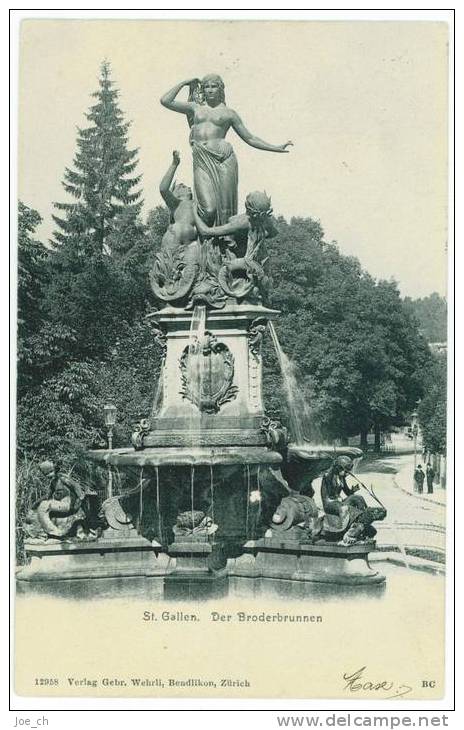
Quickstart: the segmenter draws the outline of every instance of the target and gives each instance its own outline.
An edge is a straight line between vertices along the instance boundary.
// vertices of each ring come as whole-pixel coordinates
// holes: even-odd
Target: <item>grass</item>
[[[359,474],[373,471],[379,473],[396,474],[398,471],[397,466],[392,463],[389,464],[388,461],[397,457],[397,454],[379,453],[369,452],[362,458],[355,472]]]

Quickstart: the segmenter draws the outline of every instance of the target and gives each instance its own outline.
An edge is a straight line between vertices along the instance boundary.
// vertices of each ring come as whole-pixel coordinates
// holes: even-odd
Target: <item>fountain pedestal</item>
[[[175,573],[184,575],[197,574],[207,574],[210,572],[209,567],[209,558],[212,552],[212,545],[206,540],[201,541],[194,536],[184,536],[177,539],[175,543],[169,545],[169,555],[175,559]]]
[[[18,572],[17,579],[27,581],[45,581],[98,578],[108,578],[138,576],[154,576],[165,575],[169,569],[169,557],[161,551],[160,546],[155,546],[143,537],[135,535],[130,537],[101,537],[94,541],[73,542],[69,541],[51,541],[44,543],[25,543],[25,551],[31,561]]]
[[[376,549],[375,542],[359,543],[351,545],[342,545],[326,543],[312,545],[273,537],[247,542],[244,547],[244,554],[228,564],[228,575],[257,578],[261,577],[325,583],[334,583],[353,586],[380,583],[385,582],[385,577],[369,565],[368,555]]]
[[[231,303],[220,310],[203,311],[203,320],[197,320],[192,312],[172,307],[166,307],[150,316],[164,334],[166,351],[162,375],[160,403],[155,402],[151,420],[151,430],[144,438],[144,447],[265,446],[267,441],[260,425],[265,414],[262,397],[261,326],[278,315],[278,311],[261,306]],[[193,354],[194,342],[199,346]]]

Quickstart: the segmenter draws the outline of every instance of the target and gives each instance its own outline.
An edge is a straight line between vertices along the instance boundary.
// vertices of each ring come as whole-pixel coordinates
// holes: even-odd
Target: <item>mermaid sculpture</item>
[[[169,227],[163,237],[160,251],[157,255],[150,274],[150,280],[153,291],[158,298],[166,302],[180,303],[186,298],[192,288],[199,269],[200,253],[194,217],[194,207],[191,189],[182,183],[172,186],[174,175],[180,163],[180,157],[178,151],[173,151],[172,162],[160,183],[160,192],[170,212],[171,220]]]
[[[174,150],[172,162],[160,184],[160,192],[170,212],[171,222],[162,239],[160,251],[156,255],[150,274],[151,287],[157,298],[176,306],[183,306],[187,309],[192,308],[196,302],[206,303],[213,308],[223,308],[226,298],[224,292],[219,285],[217,276],[222,260],[222,255],[217,246],[202,245],[199,240],[195,216],[196,212],[191,189],[182,183],[172,185],[175,172],[180,163],[179,153]]]

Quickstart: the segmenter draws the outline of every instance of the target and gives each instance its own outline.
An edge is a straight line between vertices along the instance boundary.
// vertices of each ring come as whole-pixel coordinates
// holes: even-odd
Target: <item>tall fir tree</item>
[[[122,322],[133,322],[144,310],[148,287],[139,259],[146,249],[147,237],[139,215],[143,201],[138,186],[141,176],[135,174],[138,149],[128,150],[129,122],[125,122],[118,104],[118,93],[110,77],[110,64],[105,61],[101,67],[99,89],[92,95],[96,101],[87,114],[88,128],[78,128],[77,149],[73,169],[65,168],[63,187],[74,198],[73,202],[55,203],[55,207],[63,213],[63,217],[53,216],[59,228],[54,235],[52,254],[49,258],[49,283],[44,303],[47,325],[54,332],[68,328],[71,336],[57,352],[56,366],[61,367],[72,361],[108,357]]]
[[[55,208],[63,213],[63,217],[53,216],[58,228],[54,233],[54,247],[71,246],[78,257],[104,253],[116,255],[125,252],[135,243],[133,239],[138,237],[137,220],[142,205],[141,192],[136,189],[142,175],[132,176],[138,164],[138,149],[128,150],[127,145],[130,122],[124,122],[123,114],[117,105],[119,93],[111,79],[110,64],[105,60],[101,66],[99,89],[91,95],[97,100],[86,115],[89,125],[85,128],[78,128],[77,151],[74,161],[74,169],[66,168],[63,183],[66,192],[75,198],[76,202],[55,203]]]

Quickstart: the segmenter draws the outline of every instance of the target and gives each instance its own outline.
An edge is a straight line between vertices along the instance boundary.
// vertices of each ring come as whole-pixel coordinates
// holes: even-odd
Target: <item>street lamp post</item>
[[[417,463],[417,445],[418,427],[416,423],[413,427],[414,449],[414,470],[416,469]]]
[[[104,406],[104,414],[105,424],[107,428],[108,444],[108,449],[111,451],[113,447],[113,427],[116,422],[116,416],[117,408],[112,404],[108,404]],[[112,481],[113,473],[112,475],[111,465],[109,465],[108,482],[108,497],[112,497]]]
[[[417,421],[418,417],[418,414],[416,410],[411,414],[411,419],[412,431],[414,442],[414,470],[416,469],[417,463],[417,447],[418,425]]]
[[[418,486],[415,479],[415,476],[417,464],[417,448],[418,426],[417,420],[419,415],[415,409],[411,415],[411,429],[413,438],[414,446],[414,459],[413,482],[413,490],[414,492],[418,491]]]

